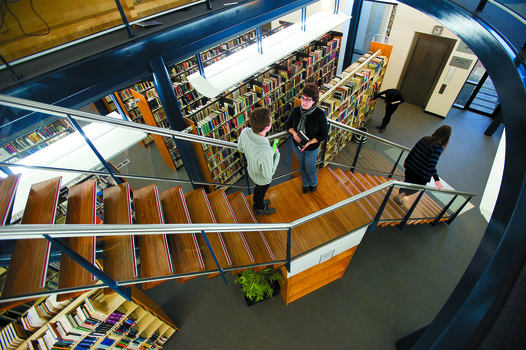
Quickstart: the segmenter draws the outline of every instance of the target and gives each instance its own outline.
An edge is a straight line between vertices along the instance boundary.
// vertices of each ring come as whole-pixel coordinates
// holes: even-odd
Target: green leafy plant
[[[284,281],[284,278],[280,271],[270,267],[256,272],[252,269],[246,270],[240,274],[238,276],[234,282],[241,287],[241,290],[244,295],[255,303],[264,299],[272,297],[274,291],[272,285],[277,281]]]

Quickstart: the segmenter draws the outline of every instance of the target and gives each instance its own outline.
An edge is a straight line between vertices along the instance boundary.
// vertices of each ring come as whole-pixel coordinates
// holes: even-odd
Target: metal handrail
[[[401,150],[408,151],[408,152],[412,149],[390,141],[377,136],[352,127],[342,123],[330,119],[329,118],[328,123],[346,131],[361,135],[361,136],[365,136],[369,139],[371,139]]]
[[[454,190],[439,190],[433,187],[413,184],[391,180],[320,210],[289,223],[253,224],[244,223],[230,224],[150,224],[118,225],[114,224],[94,225],[20,225],[0,227],[0,239],[34,239],[41,238],[44,233],[53,238],[92,236],[100,237],[105,236],[140,235],[163,234],[174,234],[193,233],[203,231],[207,233],[218,232],[233,232],[282,231],[299,226],[308,222],[366,197],[377,192],[392,186],[418,190],[424,190],[428,192],[437,192],[468,197],[473,197],[475,194]]]

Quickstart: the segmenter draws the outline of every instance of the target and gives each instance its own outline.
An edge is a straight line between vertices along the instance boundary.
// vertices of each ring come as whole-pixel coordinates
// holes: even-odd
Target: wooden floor
[[[316,192],[302,193],[302,183],[299,177],[269,188],[266,197],[271,200],[270,206],[277,209],[277,213],[266,216],[256,216],[259,223],[289,223],[351,197],[346,187],[334,176],[329,168],[324,168],[318,171],[318,188]],[[356,202],[345,207],[327,214],[303,225],[293,228],[292,232],[291,247],[292,257],[313,249],[371,222],[370,218]],[[278,260],[286,259],[287,231],[265,232],[264,233]],[[248,201],[252,206],[252,196],[247,196]]]

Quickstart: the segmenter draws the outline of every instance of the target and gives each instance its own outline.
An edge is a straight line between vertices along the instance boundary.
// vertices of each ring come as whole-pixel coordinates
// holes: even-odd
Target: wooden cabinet
[[[298,274],[288,277],[287,270],[283,265],[280,269],[285,278],[285,282],[281,283],[281,294],[286,305],[342,277],[357,247],[357,246],[343,252],[320,264],[314,266]]]

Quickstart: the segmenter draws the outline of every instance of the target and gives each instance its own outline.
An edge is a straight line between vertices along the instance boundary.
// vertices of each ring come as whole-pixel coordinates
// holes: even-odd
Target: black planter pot
[[[280,292],[280,286],[278,282],[276,281],[274,282],[273,282],[272,286],[271,286],[273,290],[272,297],[273,297],[279,294]],[[245,299],[247,306],[251,306],[266,300],[271,298],[266,298],[257,302],[255,302],[245,296]]]

